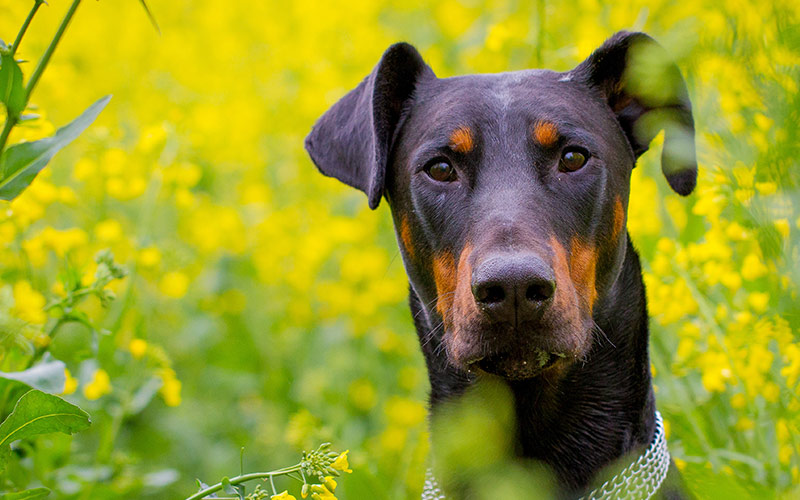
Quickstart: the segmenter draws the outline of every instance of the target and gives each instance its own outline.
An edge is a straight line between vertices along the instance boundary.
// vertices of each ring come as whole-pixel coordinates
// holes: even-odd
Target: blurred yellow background
[[[149,0],[160,36],[136,0],[84,1],[31,100],[44,118],[13,133],[10,143],[49,135],[105,93],[114,98],[95,124],[46,168],[29,190],[12,203],[0,202],[0,285],[11,313],[34,326],[27,339],[68,363],[73,393],[67,397],[92,414],[93,428],[74,437],[44,436],[36,460],[10,472],[9,482],[41,482],[65,498],[178,498],[193,493],[195,476],[208,483],[239,472],[239,447],[244,447],[245,470],[266,470],[294,462],[299,452],[326,440],[349,452],[353,473],[340,481],[339,498],[413,498],[420,493],[428,450],[425,415],[427,376],[405,301],[407,285],[386,204],[371,213],[362,194],[318,174],[303,150],[303,138],[319,115],[370,72],[387,46],[401,39],[415,44],[438,76],[532,68],[570,69],[618,29],[645,30],[667,48],[685,74],[694,107],[701,172],[697,193],[685,200],[670,192],[659,171],[660,145],[656,142],[634,171],[628,229],[643,258],[653,327],[651,345],[659,409],[664,413],[672,455],[702,498],[796,496],[800,482],[798,305],[800,210],[798,206],[800,3],[793,0],[672,2],[660,0],[549,2],[450,0],[435,2]],[[131,274],[112,286],[118,298],[107,311],[91,300],[81,307],[103,327],[97,350],[86,352],[86,331],[46,339],[35,327],[48,321],[41,307],[59,292],[56,277],[68,268],[90,276],[94,252],[108,247]],[[28,77],[70,2],[51,0],[37,15],[18,52]],[[0,0],[0,37],[10,42],[33,2]]]

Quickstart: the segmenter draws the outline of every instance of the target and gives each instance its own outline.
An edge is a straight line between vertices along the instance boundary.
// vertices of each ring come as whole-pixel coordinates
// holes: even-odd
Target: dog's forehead
[[[542,119],[590,128],[599,118],[608,118],[606,125],[612,123],[602,102],[587,86],[574,80],[569,73],[563,73],[547,70],[523,70],[513,72],[467,75],[431,80],[418,88],[411,109],[409,122],[418,133],[434,130],[444,132],[463,126],[497,125],[516,120],[521,123]]]

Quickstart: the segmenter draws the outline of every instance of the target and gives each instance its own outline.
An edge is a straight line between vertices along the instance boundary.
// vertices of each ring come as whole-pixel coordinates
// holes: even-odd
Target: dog
[[[555,473],[561,497],[577,497],[604,479],[611,464],[648,453],[663,436],[652,387],[648,349],[648,318],[640,262],[626,230],[631,171],[660,129],[666,131],[661,161],[663,174],[674,191],[685,196],[695,188],[697,173],[692,109],[684,79],[664,48],[643,32],[617,32],[574,69],[566,72],[531,70],[438,79],[413,46],[401,42],[388,48],[373,71],[316,122],[304,144],[318,170],[364,192],[372,210],[385,198],[390,206],[402,258],[409,278],[409,303],[429,373],[431,413],[484,377],[496,377],[509,387],[514,403],[517,454],[543,462]],[[655,496],[680,499],[688,495],[668,454],[662,460]]]

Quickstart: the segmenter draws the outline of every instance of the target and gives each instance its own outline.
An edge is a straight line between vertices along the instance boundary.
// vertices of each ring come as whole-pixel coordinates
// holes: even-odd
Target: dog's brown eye
[[[562,155],[560,162],[561,169],[567,171],[575,171],[583,167],[586,163],[589,156],[588,152],[575,149],[571,149],[565,151]]]
[[[456,173],[454,168],[448,163],[444,161],[439,161],[433,163],[426,167],[425,171],[429,177],[439,182],[452,182],[456,180]]]

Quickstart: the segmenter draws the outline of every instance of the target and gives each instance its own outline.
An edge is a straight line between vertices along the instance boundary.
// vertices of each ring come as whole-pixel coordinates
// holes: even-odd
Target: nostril
[[[476,298],[478,302],[485,304],[490,304],[499,303],[505,300],[505,292],[502,286],[496,285],[491,285],[485,286],[479,288]]]
[[[502,286],[496,285],[484,287],[482,296],[484,297],[477,299],[485,304],[495,304],[504,301],[506,297],[506,293]]]
[[[525,296],[528,301],[542,302],[552,297],[554,290],[554,286],[552,282],[542,282],[544,283],[530,284],[526,290]]]

